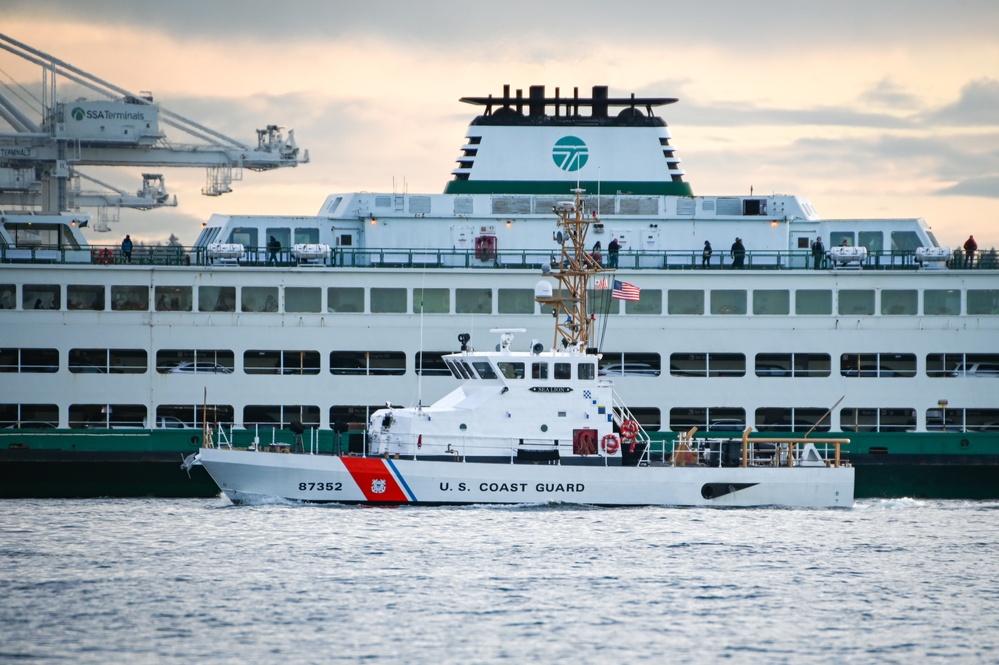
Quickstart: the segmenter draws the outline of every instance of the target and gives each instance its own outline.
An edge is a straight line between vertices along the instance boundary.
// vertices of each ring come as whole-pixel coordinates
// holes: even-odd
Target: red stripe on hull
[[[390,472],[388,467],[383,460],[376,458],[361,458],[343,457],[342,461],[352,478],[364,495],[367,501],[377,502],[403,503],[408,502],[408,498]]]

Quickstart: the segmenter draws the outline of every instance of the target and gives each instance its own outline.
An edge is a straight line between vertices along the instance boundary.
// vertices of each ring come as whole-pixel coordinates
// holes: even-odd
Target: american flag
[[[640,301],[640,288],[629,283],[616,280],[613,281],[612,298],[623,300],[636,301]]]

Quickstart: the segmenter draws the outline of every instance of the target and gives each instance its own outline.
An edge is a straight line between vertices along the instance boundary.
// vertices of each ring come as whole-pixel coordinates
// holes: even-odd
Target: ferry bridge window
[[[662,290],[656,289],[642,289],[640,292],[640,299],[637,301],[624,301],[625,309],[625,313],[629,315],[662,315]]]
[[[149,308],[149,287],[142,285],[126,285],[114,286],[111,287],[111,307],[112,311],[147,311]]]
[[[285,287],[285,312],[298,313],[315,313],[321,311],[321,299],[322,293],[320,288],[316,287],[290,287]]]
[[[662,431],[662,426],[661,409],[653,407],[629,407],[631,415],[646,431]]]
[[[0,284],[0,309],[14,309],[16,306],[16,287],[12,284]]]
[[[182,374],[232,374],[234,367],[234,353],[230,350],[214,350],[162,349],[157,351],[156,360],[156,368],[159,373]]]
[[[498,292],[497,305],[498,303],[498,313],[503,314],[534,314],[535,308],[534,293],[532,289],[504,289],[500,288]]]
[[[755,411],[755,427],[759,432],[776,431],[782,431],[805,432],[813,428],[817,432],[828,432],[831,428],[829,418],[826,414],[829,408],[811,407],[761,407]]]
[[[887,353],[883,354],[867,353],[846,353],[841,355],[840,364],[840,374],[845,377],[878,377],[882,378],[913,377],[916,372],[916,359],[914,354],[897,354]]]
[[[130,429],[140,429],[146,427],[147,410],[145,405],[133,404],[71,404],[69,408],[69,427],[79,429],[113,429],[117,428]]]
[[[918,314],[918,292],[915,290],[883,290],[881,293],[881,315],[914,315]]]
[[[497,366],[505,379],[512,379],[516,380],[525,378],[525,367],[524,363],[518,362],[498,362]],[[586,378],[593,378],[591,375]],[[582,375],[580,378],[584,378]]]
[[[710,295],[710,300],[711,314],[716,315],[743,315],[747,313],[747,300],[746,291],[742,290],[711,290]]]
[[[231,405],[209,404],[194,404],[172,405],[161,405],[156,408],[156,428],[181,429],[185,427],[202,428],[205,419],[214,428],[219,425],[230,426],[234,423],[234,409]]]
[[[0,372],[13,373],[53,373],[59,370],[59,354],[57,349],[33,348],[0,348]]]
[[[999,315],[999,290],[993,289],[969,289],[967,292],[967,313],[970,315]]]
[[[859,231],[859,246],[866,248],[870,252],[881,252],[884,248],[884,237],[882,231]]]
[[[364,299],[364,289],[359,287],[330,287],[327,292],[328,301],[326,309],[330,312],[361,313],[365,312]],[[379,312],[392,311],[405,312],[405,289],[372,289],[372,312]],[[379,302],[377,306],[375,302],[376,293],[384,291],[398,291],[402,292],[401,302],[396,309],[382,309],[385,305],[382,298],[383,294],[378,294]]]
[[[452,352],[444,351],[446,352],[417,352],[415,356],[414,370],[417,375],[428,376],[451,376],[451,372],[441,356]]]
[[[923,246],[917,233],[913,231],[892,231],[891,238],[892,250],[899,251],[914,251]]]
[[[704,292],[699,290],[676,290],[672,289],[668,291],[668,302],[667,311],[669,315],[700,315],[704,314]]]
[[[661,358],[659,354],[651,353],[631,353],[610,352],[602,354],[598,375],[612,378],[623,376],[635,376],[652,377],[661,375]]]
[[[842,289],[838,291],[838,313],[841,315],[873,315],[875,312],[875,295],[873,290],[864,290]]]
[[[813,290],[804,289],[795,291],[795,313],[799,315],[830,315],[832,312],[832,294],[831,290]]]
[[[188,312],[192,311],[192,287],[188,286],[156,286],[154,290],[155,310],[160,312],[167,311],[181,311]]]
[[[493,297],[491,289],[468,289],[458,288],[455,292],[455,312],[461,314],[491,314]]]
[[[320,373],[320,355],[318,351],[308,350],[249,350],[244,353],[244,370],[245,374],[315,375]]]
[[[753,313],[756,315],[788,315],[790,312],[790,296],[788,290],[753,290]]]
[[[413,313],[440,314],[445,314],[450,313],[450,293],[449,289],[437,288],[424,289],[420,288],[413,288]]]
[[[198,310],[202,312],[234,312],[236,300],[235,293],[235,287],[200,286],[198,290]]]
[[[406,302],[407,298],[406,289],[402,288],[371,288],[370,293],[370,304],[372,313],[402,313],[406,312]]]
[[[262,312],[273,313],[278,311],[278,287],[242,287],[241,292],[241,311],[246,312]]]
[[[330,370],[332,374],[345,375],[401,375],[405,374],[406,365],[405,352],[377,351],[332,351],[330,355]]]
[[[571,379],[571,369],[572,365],[569,363],[553,363],[553,378],[556,380],[567,380]]]
[[[103,311],[105,308],[105,287],[102,285],[67,285],[67,307],[71,310],[84,310]]]
[[[715,433],[726,432],[741,433],[745,428],[745,410],[741,408],[725,407],[677,407],[670,410],[670,422],[669,426],[671,431],[687,431],[696,426],[702,433],[706,431]]]
[[[40,428],[51,429],[59,426],[59,410],[57,405],[53,404],[0,404],[0,428]]]
[[[243,425],[247,428],[259,427],[281,429],[285,429],[293,422],[298,422],[307,428],[320,426],[320,411],[318,406],[310,405],[246,405],[243,410]]]
[[[924,314],[932,316],[936,315],[957,316],[961,314],[961,291],[957,289],[949,290],[944,290],[926,289],[923,294],[924,298],[923,308]]]
[[[60,309],[61,305],[61,289],[60,285],[42,285],[26,284],[22,286],[22,308],[26,310],[53,310]]]
[[[98,349],[76,348],[69,351],[68,361],[70,373],[139,374],[146,373],[148,363],[146,349]]]

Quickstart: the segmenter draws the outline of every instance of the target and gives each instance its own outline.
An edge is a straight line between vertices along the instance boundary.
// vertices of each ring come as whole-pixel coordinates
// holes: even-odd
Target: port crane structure
[[[154,102],[151,92],[133,93],[0,32],[0,48],[41,67],[41,96],[37,96],[22,85],[0,81],[0,212],[55,214],[78,211],[84,207],[97,207],[99,217],[91,227],[99,231],[109,231],[108,222],[118,221],[121,208],[148,209],[177,205],[176,197],[168,194],[162,167],[205,167],[206,181],[201,194],[214,197],[232,191],[231,183],[242,179],[243,170],[263,171],[309,163],[308,151],[298,148],[293,131],[272,123],[257,131],[256,144],[244,143],[182,116]],[[156,168],[157,172],[142,173],[142,186],[135,192],[126,191],[79,171],[83,166]],[[58,99],[57,83],[68,80],[97,94],[98,98]],[[171,141],[161,128],[163,124],[187,134],[186,142]]]

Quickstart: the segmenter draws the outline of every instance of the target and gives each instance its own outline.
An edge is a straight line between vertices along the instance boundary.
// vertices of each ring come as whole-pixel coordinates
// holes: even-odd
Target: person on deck
[[[815,270],[819,270],[824,258],[825,252],[824,246],[821,237],[817,237],[811,244],[811,251],[813,259],[813,267]]]
[[[708,240],[704,240],[704,246],[702,252],[702,268],[709,268],[710,264],[710,260],[713,252],[712,246]]]
[[[616,269],[618,265],[620,246],[621,245],[616,237],[611,240],[608,247],[609,263],[609,267]]]
[[[743,244],[742,239],[737,237],[730,250],[730,254],[733,260],[732,268],[744,268],[744,260],[746,252],[745,246]]]
[[[964,267],[969,269],[973,268],[975,255],[977,251],[978,247],[977,243],[971,234],[963,246],[964,250]]]
[[[133,247],[133,243],[129,235],[127,234],[122,242],[121,247],[122,255],[126,262],[130,264],[132,253]]]

